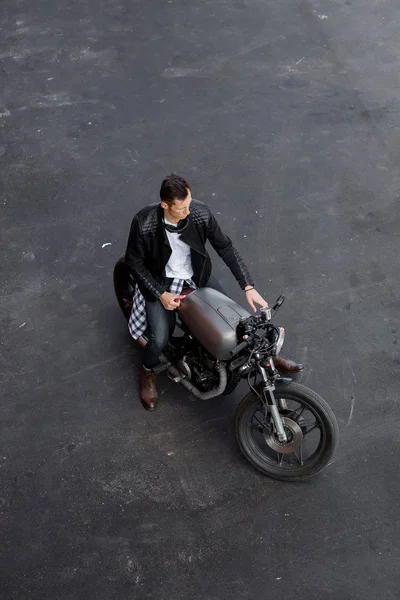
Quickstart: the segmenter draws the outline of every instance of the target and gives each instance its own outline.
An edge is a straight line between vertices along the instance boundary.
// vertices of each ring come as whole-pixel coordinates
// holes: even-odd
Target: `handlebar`
[[[252,315],[246,318],[241,319],[237,329],[237,334],[239,338],[243,336],[248,339],[245,339],[230,352],[230,356],[234,357],[247,347],[250,346],[253,348],[255,341],[261,339],[259,335],[257,335],[256,330],[269,328],[271,327],[277,331],[279,336],[279,331],[271,323],[272,312],[275,313],[278,308],[283,304],[285,298],[282,294],[277,300],[272,309],[269,307],[262,307],[259,316]]]
[[[245,340],[242,342],[236,347],[232,350],[231,349],[230,354],[232,357],[236,355],[248,346],[248,342],[249,341]]]

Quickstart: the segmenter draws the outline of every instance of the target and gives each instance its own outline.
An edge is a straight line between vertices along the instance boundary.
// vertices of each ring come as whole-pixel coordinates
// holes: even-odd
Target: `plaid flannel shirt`
[[[128,324],[130,335],[136,340],[143,335],[147,327],[146,308],[145,299],[137,284],[136,286],[133,301],[132,309]],[[172,281],[169,292],[175,294],[180,295],[185,284],[191,288],[196,289],[196,285],[191,279],[187,280],[177,279],[177,278]]]

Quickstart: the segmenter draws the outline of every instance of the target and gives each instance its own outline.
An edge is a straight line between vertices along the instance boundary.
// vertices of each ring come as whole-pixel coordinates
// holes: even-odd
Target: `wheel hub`
[[[269,447],[281,454],[292,453],[297,451],[303,441],[303,431],[296,421],[287,417],[282,417],[282,421],[287,438],[287,442],[280,442],[277,437],[276,433],[264,434],[264,438]]]

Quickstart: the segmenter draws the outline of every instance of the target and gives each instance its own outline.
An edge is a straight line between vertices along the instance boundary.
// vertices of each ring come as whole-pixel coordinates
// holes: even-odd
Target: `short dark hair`
[[[161,185],[160,194],[161,201],[171,204],[176,199],[184,201],[187,196],[191,188],[189,183],[182,177],[176,174],[172,173],[163,180]]]

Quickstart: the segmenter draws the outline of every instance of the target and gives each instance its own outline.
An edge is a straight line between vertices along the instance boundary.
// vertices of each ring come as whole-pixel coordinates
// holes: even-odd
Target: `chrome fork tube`
[[[274,393],[275,387],[269,380],[267,374],[266,369],[258,362],[258,369],[263,381],[263,394],[266,401],[271,412],[272,417],[275,427],[277,435],[279,441],[283,443],[287,442],[287,437],[284,428],[282,420],[276,401]]]

